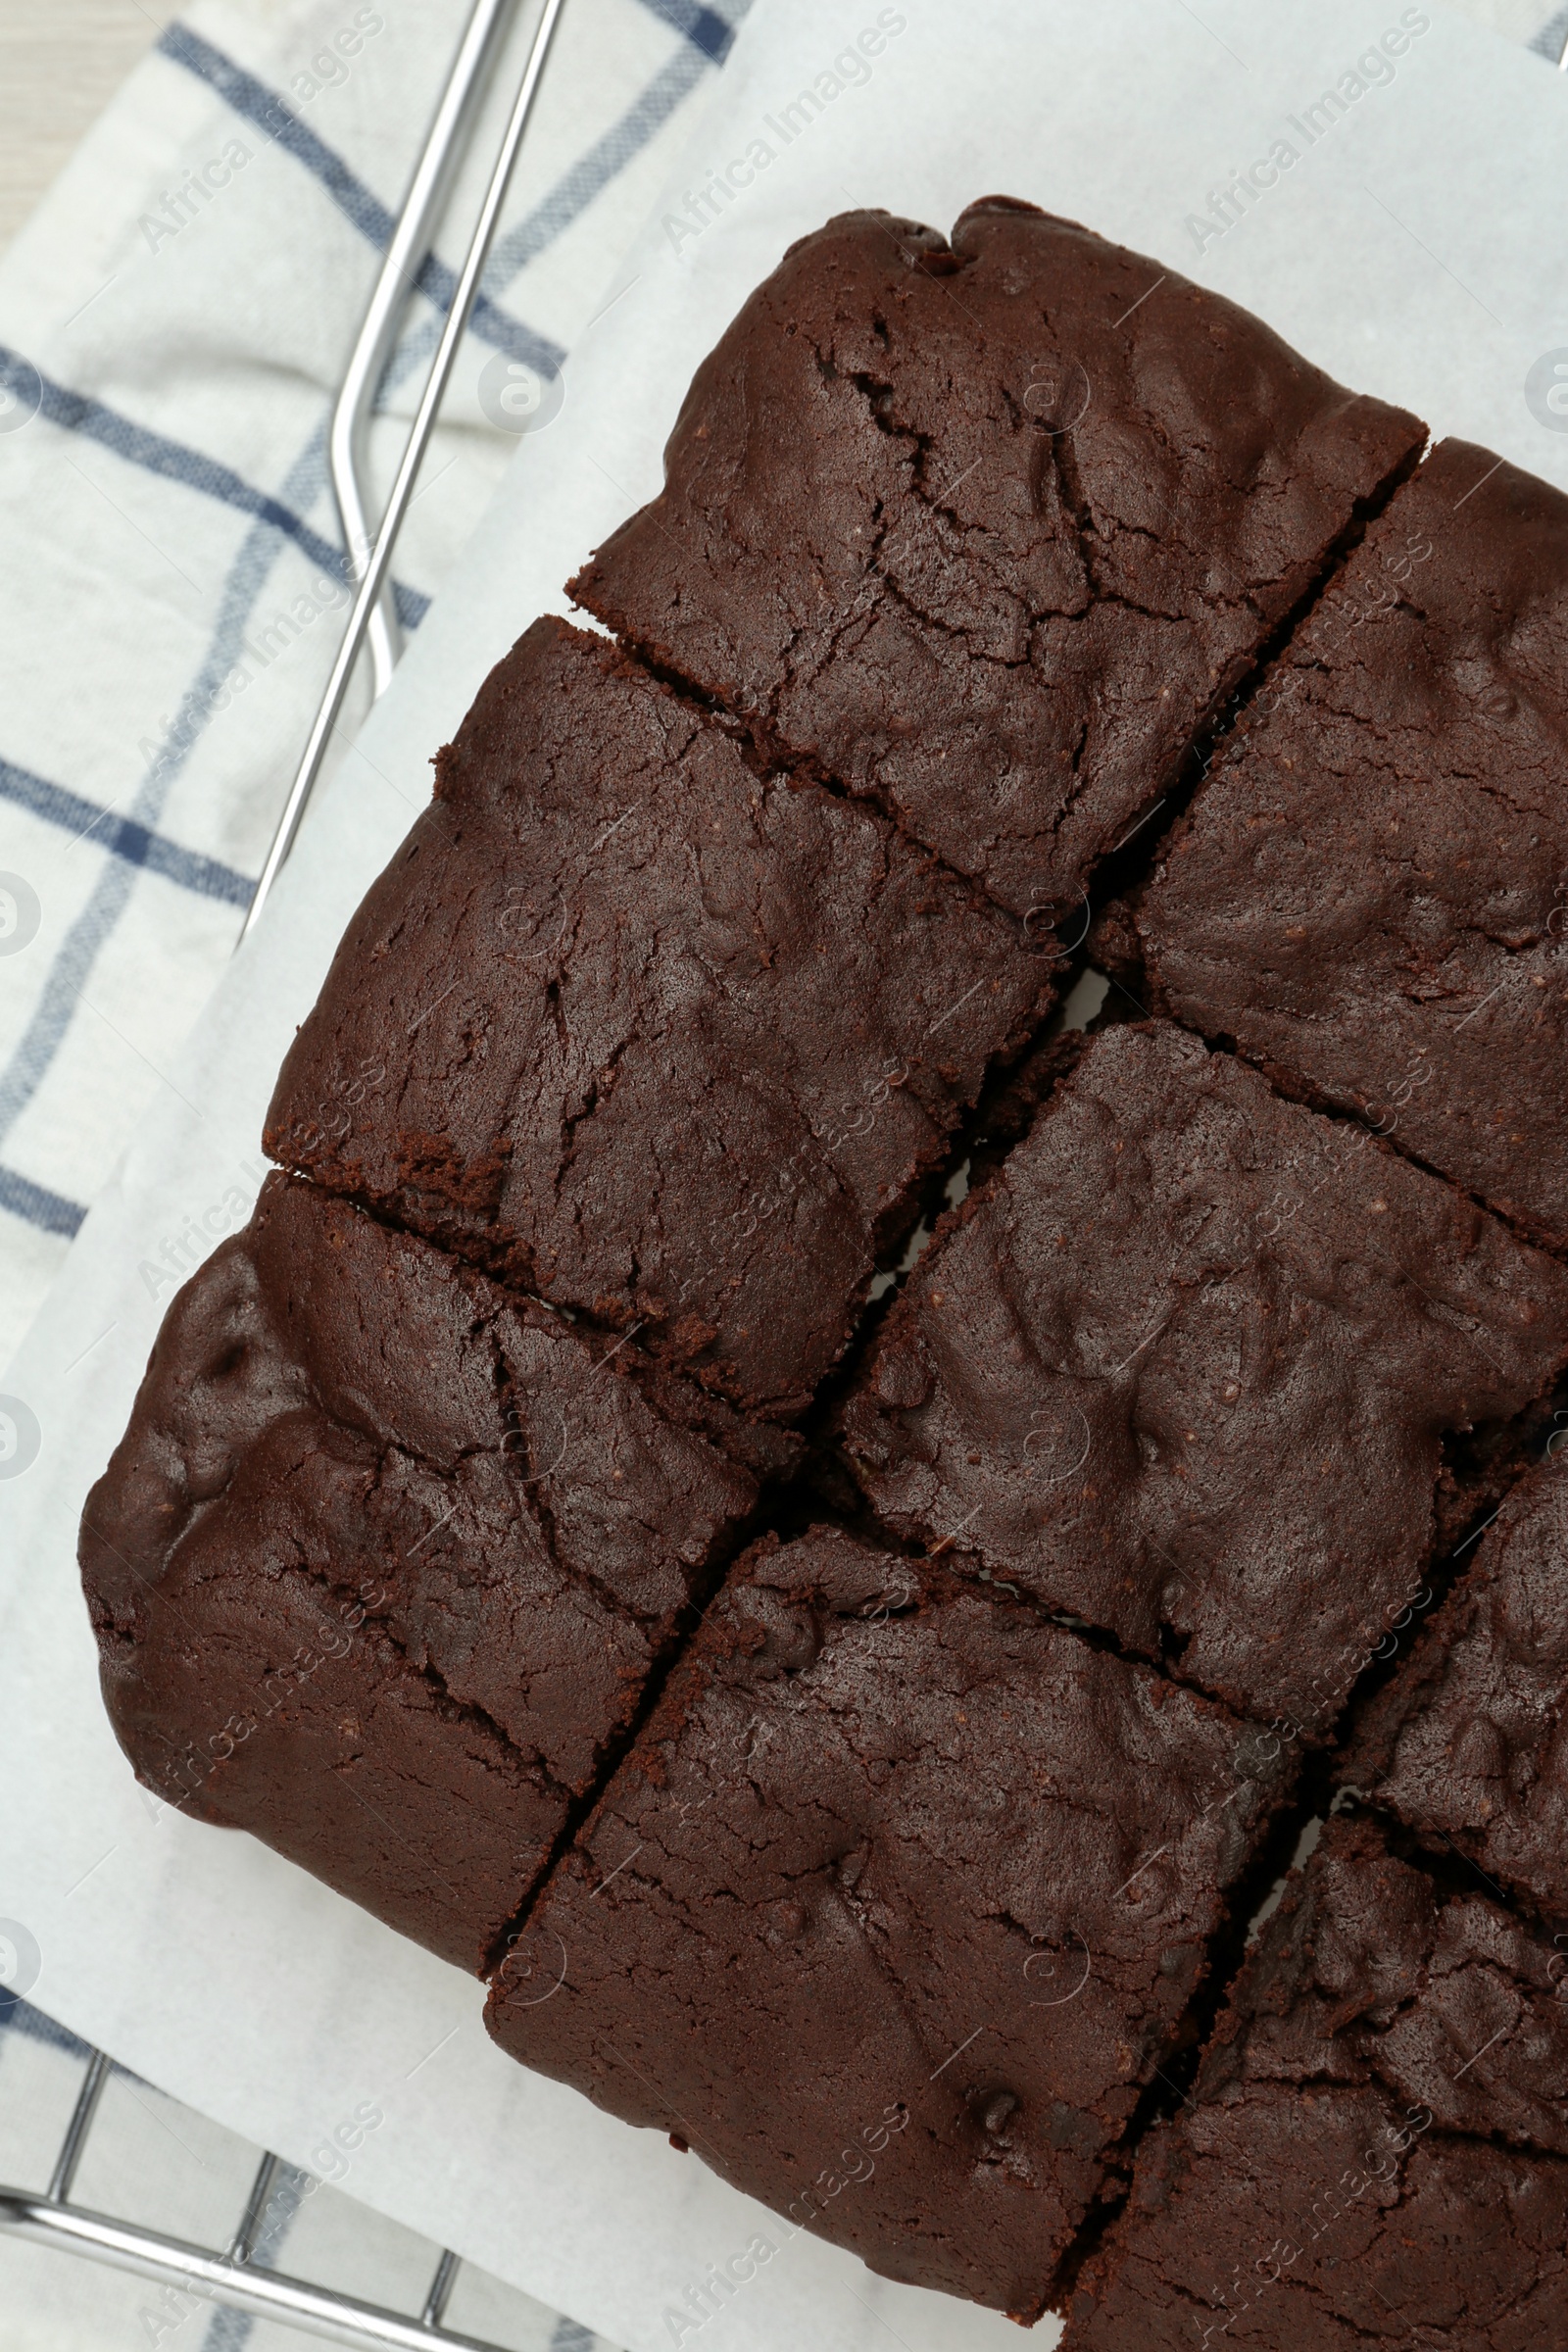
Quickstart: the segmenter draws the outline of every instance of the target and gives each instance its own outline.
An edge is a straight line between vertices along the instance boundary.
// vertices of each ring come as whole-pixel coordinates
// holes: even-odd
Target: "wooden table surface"
[[[0,0],[0,249],[12,238],[92,122],[173,12],[155,1],[153,13],[134,0]]]

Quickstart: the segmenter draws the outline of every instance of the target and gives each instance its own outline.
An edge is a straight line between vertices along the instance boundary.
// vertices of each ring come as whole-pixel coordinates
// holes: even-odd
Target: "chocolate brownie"
[[[783,1432],[749,1429],[723,1406],[497,1289],[417,1241],[389,1233],[348,1204],[280,1176],[269,1180],[250,1228],[223,1244],[171,1305],[126,1435],[85,1507],[80,1555],[111,1720],[141,1780],[195,1817],[248,1829],[404,1933],[478,1972],[560,1836],[570,1799],[588,1789],[631,1719],[644,1685],[757,1506],[761,1477],[799,1450]]]
[[[1424,2352],[1530,2352],[1568,2341],[1568,2015],[1551,1974],[1552,1948],[1484,1897],[1446,1900],[1426,1876],[1389,1855],[1368,1826],[1337,1820],[1261,1936],[1206,2052],[1193,2096],[1144,2142],[1127,2210],[1076,2281],[1063,2352],[1180,2352],[1223,2342],[1268,2352],[1363,2352],[1366,2344],[1421,2346]]]
[[[493,671],[438,771],[436,797],[351,923],[318,1003],[286,1059],[268,1120],[270,1153],[529,1290],[622,1331],[755,1411],[796,1413],[842,1350],[884,1250],[916,1218],[920,1183],[994,1057],[1012,1050],[1052,1000],[1047,963],[1012,921],[908,843],[883,818],[808,783],[756,773],[718,724],[624,662],[612,645],[546,618]]]
[[[1143,902],[1139,918],[1151,973],[1168,1009],[1209,1035],[1226,1035],[1297,1093],[1374,1121],[1407,1151],[1555,1248],[1568,1247],[1568,1102],[1559,1078],[1568,1045],[1568,959],[1562,939],[1568,873],[1568,497],[1480,448],[1448,440],[1399,491],[1269,675],[1256,711],[1214,768]]]
[[[1420,1637],[1409,1659],[1367,1708],[1345,1762],[1342,1776],[1440,1848],[1457,1847],[1487,1879],[1549,1917],[1568,1919],[1568,1462],[1547,1458],[1510,1496],[1477,1551],[1473,1567]]]
[[[1377,1145],[1364,1131],[1279,1099],[1248,1065],[1165,1025],[1132,1024],[1096,1036],[999,1175],[945,1224],[891,1314],[843,1410],[844,1443],[867,1498],[900,1539],[941,1547],[960,1567],[1007,1579],[1051,1608],[1085,1619],[1257,1718],[1285,1717],[1309,1740],[1325,1738],[1353,1679],[1425,1575],[1446,1435],[1518,1415],[1568,1356],[1568,1277],[1460,1195]]]
[[[784,2217],[768,2233],[773,2250],[803,2227],[852,2248],[878,2272],[1035,2317],[1145,2085],[1173,2048],[1232,1886],[1277,1794],[1286,1760],[1216,1705],[934,1565],[873,1550],[830,1528],[782,1546],[768,1540],[740,1562],[595,1813],[557,1870],[494,1983],[487,2021],[504,2049],[632,2122],[674,2132],[729,2180]]]
[[[1075,911],[1088,870],[1170,792],[1194,739],[1256,662],[1269,636],[1321,577],[1363,504],[1417,460],[1426,429],[1410,416],[1346,390],[1297,355],[1256,318],[1159,265],[1026,204],[991,197],[963,212],[951,237],[882,212],[848,213],[793,246],[698,370],[666,450],[664,490],[602,546],[571,592],[627,639],[740,715],[768,748],[875,799],[922,841],[1019,914]]]

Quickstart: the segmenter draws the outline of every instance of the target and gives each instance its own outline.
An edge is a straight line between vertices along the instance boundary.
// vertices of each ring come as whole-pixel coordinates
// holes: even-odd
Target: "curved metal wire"
[[[346,694],[368,623],[388,575],[394,546],[454,363],[564,0],[546,0],[434,360],[350,619],[238,938],[241,945],[254,929],[293,845]]]
[[[516,0],[475,0],[344,374],[330,422],[328,442],[329,469],[354,578],[360,576],[368,559],[374,536],[368,520],[365,480],[368,429],[375,396],[393,349],[401,318],[426,257],[470,130],[474,110],[515,11]],[[401,652],[401,634],[389,589],[384,589],[366,629],[375,699],[386,690]]]

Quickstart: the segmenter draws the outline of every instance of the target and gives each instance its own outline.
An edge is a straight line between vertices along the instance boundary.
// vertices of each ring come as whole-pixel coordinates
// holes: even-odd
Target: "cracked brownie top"
[[[1336,1819],[1291,1887],[1231,1992],[1190,2099],[1144,2143],[1126,2212],[1079,2277],[1064,2352],[1174,2352],[1230,2342],[1269,2352],[1350,2352],[1366,2343],[1417,2343],[1431,2352],[1521,2352],[1563,2341],[1568,2320],[1568,2012],[1552,1977],[1552,1949],[1481,1895],[1453,1896],[1388,1853],[1372,1826]]]
[[[1225,1710],[1046,1621],[1026,1606],[821,1527],[784,1546],[771,1540],[745,1555],[495,1981],[489,2023],[503,2046],[634,2122],[679,2133],[723,2176],[800,2228],[821,2229],[881,2271],[1035,2317],[1145,2085],[1173,2046],[1235,1882],[1287,1771]]]
[[[1560,1076],[1568,1044],[1568,497],[1479,447],[1446,440],[1396,495],[1292,640],[1169,848],[1138,915],[1151,973],[1167,1007],[1191,1025],[1234,1041],[1298,1094],[1369,1116],[1413,1153],[1556,1248],[1568,1246],[1568,1105]]]
[[[1341,1777],[1394,1810],[1425,1839],[1468,1855],[1487,1879],[1512,1890],[1543,1915],[1568,1920],[1568,1466],[1558,1453],[1544,1462],[1510,1494],[1466,1576],[1423,1634],[1402,1673],[1362,1716]]]
[[[967,209],[951,237],[880,212],[850,213],[802,240],[752,297],[696,375],[666,452],[663,492],[611,536],[572,585],[575,596],[636,646],[720,701],[769,744],[883,803],[910,831],[1016,912],[1074,909],[1087,872],[1170,787],[1193,740],[1304,594],[1363,502],[1419,455],[1426,429],[1410,416],[1347,392],[1235,305],[1070,222],[1000,197]]]
[[[865,1494],[886,1524],[1090,1622],[1257,1717],[1285,1716],[1309,1740],[1326,1738],[1348,1689],[1395,1616],[1417,1595],[1431,1549],[1445,1434],[1507,1420],[1529,1404],[1568,1355],[1568,1274],[1461,1197],[1350,1127],[1279,1099],[1251,1069],[1177,1029],[1116,1027],[1094,1040],[997,1178],[940,1231],[892,1312],[843,1413],[845,1446]]]
[[[196,1816],[247,1828],[445,1956],[477,1971],[635,1707],[647,1676],[759,1499],[760,1480],[799,1450],[784,1433],[747,1427],[726,1407],[538,1307],[518,1303],[452,1260],[311,1188],[274,1175],[247,1231],[222,1244],[170,1310],[128,1431],[85,1508],[80,1555],[113,1724],[147,1786]]]
[[[994,1057],[1014,1048],[1051,1000],[1049,965],[1015,923],[869,810],[808,784],[758,773],[718,723],[623,662],[613,646],[545,618],[494,669],[438,771],[436,798],[362,906],[279,1077],[265,1137],[271,1155],[529,1289],[604,1323],[755,1411],[795,1414],[843,1349],[883,1248],[916,1217],[919,1184]]]

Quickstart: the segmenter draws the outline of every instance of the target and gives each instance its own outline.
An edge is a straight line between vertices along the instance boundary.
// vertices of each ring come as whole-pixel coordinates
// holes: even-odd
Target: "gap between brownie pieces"
[[[1510,1900],[1508,1893],[1455,1853],[1447,1859],[1422,1847],[1412,1832],[1371,1802],[1327,1785],[1335,1748],[1308,1757],[1294,1797],[1282,1807],[1208,1945],[1205,1974],[1183,2022],[1191,2028],[1180,2048],[1146,2086],[1108,2167],[1097,2201],[1067,2248],[1053,2283],[1058,2312],[1065,2312],[1080,2274],[1116,2229],[1132,2193],[1136,2166],[1146,2139],[1175,2123],[1187,2107],[1223,2009],[1248,1962],[1263,1926],[1284,1896],[1291,1874],[1303,1868],[1330,1817],[1353,1811],[1373,1821],[1391,1852],[1426,1879],[1444,1901],[1483,1898],[1529,1930],[1549,1932],[1552,1924]],[[1519,2152],[1518,2144],[1499,2132],[1487,2132],[1434,2126],[1431,2137]],[[1543,2160],[1568,2165],[1568,2158],[1543,2155]],[[1306,2082],[1288,2086],[1296,2091],[1311,2087]]]
[[[1482,1896],[1529,1930],[1549,1932],[1563,1925],[1528,1903],[1516,1890],[1497,1884],[1452,1844],[1441,1855],[1371,1795],[1335,1784],[1335,1769],[1360,1712],[1408,1665],[1417,1627],[1412,1620],[1404,1649],[1398,1635],[1388,1657],[1370,1659],[1353,1684],[1323,1746],[1304,1752],[1296,1781],[1208,1948],[1207,1971],[1187,2016],[1197,2027],[1173,2060],[1146,2087],[1118,2148],[1109,2196],[1103,2193],[1063,2259],[1059,2282],[1064,2295],[1115,2224],[1131,2190],[1132,2168],[1145,2137],[1185,2108],[1218,2018],[1260,1929],[1284,1893],[1290,1870],[1302,1866],[1324,1825],[1333,1815],[1354,1811],[1373,1819],[1390,1851],[1425,1877],[1446,1899]],[[1422,1611],[1434,1613],[1469,1570],[1472,1547],[1488,1517],[1429,1573],[1433,1591]],[[1498,2136],[1448,2131],[1439,2136],[1512,2146]]]
[[[955,1535],[942,1535],[933,1521],[903,1537],[881,1515],[843,1454],[836,1424],[837,1408],[870,1362],[882,1322],[927,1258],[983,1205],[1097,1034],[1115,1016],[1097,1011],[1082,1029],[1063,1029],[1059,1016],[1073,991],[1066,990],[1053,1039],[1049,1022],[1037,1047],[1009,1068],[998,1070],[955,1140],[944,1195],[949,1204],[879,1298],[867,1306],[844,1354],[820,1386],[800,1429],[808,1450],[783,1496],[819,1494],[833,1515],[877,1547],[913,1556],[947,1556],[954,1573],[1011,1593],[1040,1616],[1225,1708],[1242,1721],[1272,1726],[1277,1721],[1181,1669],[1184,1644],[1171,1625],[1160,1622],[1157,1648],[1138,1649],[1103,1626],[1042,1600],[978,1563],[982,1557]],[[1440,1607],[1470,1563],[1466,1557],[1515,1487],[1530,1475],[1568,1393],[1568,1366],[1509,1418],[1471,1429],[1449,1428],[1442,1437],[1431,1500],[1431,1521],[1415,1601],[1400,1604],[1394,1650],[1379,1656],[1386,1634],[1350,1684],[1333,1719],[1307,1746],[1333,1750],[1354,1706],[1362,1706],[1393,1671],[1400,1633]],[[1226,1052],[1206,1038],[1198,1039],[1211,1056]],[[1084,963],[1078,977],[1105,977]]]
[[[1432,1853],[1402,1823],[1341,1789],[1304,1831],[1292,1867],[1303,1869],[1321,1832],[1332,1815],[1349,1815],[1369,1822],[1388,1852],[1426,1880],[1443,1908],[1452,1901],[1484,1900],[1536,1935],[1550,1933],[1553,1922],[1515,1910],[1495,1883],[1466,1872],[1461,1857],[1446,1858]],[[1434,2142],[1487,2148],[1552,2168],[1568,2168],[1568,2157],[1495,2129],[1488,2131],[1432,2120],[1423,2132]],[[1129,2179],[1116,2200],[1106,2202],[1080,2233],[1062,2267],[1061,2278],[1068,2296],[1087,2262],[1099,2251],[1123,2215],[1132,2184]],[[1401,2000],[1376,2033],[1366,2052],[1367,2085],[1392,2089],[1378,2063],[1378,2047],[1401,2015],[1422,1997],[1418,1992]],[[1355,2088],[1330,2071],[1305,2073],[1275,2084],[1284,2093],[1304,2094],[1315,2088]],[[1143,2122],[1140,2137],[1176,2123],[1178,2110],[1192,2103],[1186,2086]],[[1286,1889],[1283,1878],[1274,1895],[1250,1923],[1236,1973],[1250,1954],[1258,1931]],[[1196,2081],[1207,2044],[1194,2050],[1184,2076],[1184,2086]],[[1187,2301],[1199,2301],[1189,2290],[1171,2281]],[[1219,2014],[1216,2002],[1209,2034]]]
[[[1256,1070],[1280,1098],[1298,1102],[1323,1117],[1353,1126],[1508,1230],[1522,1246],[1541,1250],[1561,1261],[1568,1258],[1568,1238],[1519,1209],[1500,1206],[1423,1156],[1399,1136],[1396,1121],[1389,1128],[1325,1090],[1304,1073],[1292,1070],[1265,1054],[1249,1053],[1229,1031],[1201,1031],[1157,1000],[1149,1015],[1170,1021]],[[1150,988],[1147,966],[1144,973],[1145,991],[1158,999],[1158,988]],[[1123,983],[1111,982],[1125,995],[1131,995]]]
[[[1328,1810],[1371,1820],[1392,1854],[1422,1876],[1446,1899],[1483,1899],[1534,1936],[1552,1937],[1559,1949],[1568,1938],[1568,1915],[1550,1912],[1521,1887],[1496,1881],[1442,1832],[1420,1832],[1379,1800],[1378,1793],[1343,1785],[1333,1793]]]
[[[779,1500],[763,1493],[752,1514],[729,1529],[710,1553],[690,1600],[675,1612],[669,1635],[652,1656],[635,1703],[623,1724],[612,1730],[599,1745],[592,1777],[580,1794],[566,1794],[563,1822],[545,1856],[487,1948],[476,1973],[487,1985],[498,1973],[563,1860],[632,1751],[643,1729],[662,1698],[671,1675],[684,1659],[707,1616],[725,1591],[731,1570],[742,1553],[772,1531]]]
[[[1146,878],[1159,848],[1184,813],[1223,740],[1239,728],[1268,669],[1286,651],[1364,537],[1431,450],[1431,436],[1423,447],[1405,451],[1372,491],[1352,504],[1348,519],[1323,550],[1298,596],[1217,690],[1190,737],[1131,814],[1121,841],[1090,862],[1082,887],[1089,912]],[[580,603],[575,594],[580,572],[565,584],[575,612],[615,644],[621,658],[702,716],[720,726],[750,769],[765,780],[792,778],[814,784],[846,801],[868,803],[916,849],[955,879],[991,897],[982,875],[965,873],[912,832],[889,798],[874,786],[857,791],[814,754],[790,748],[765,712],[742,710],[686,673],[673,647],[638,635],[621,616],[613,620]],[[992,899],[1018,922],[1061,911],[1056,901],[1043,903],[1023,915]],[[1085,517],[1070,499],[1068,506],[1081,539]],[[1053,452],[1057,471],[1073,468],[1064,453]],[[1151,819],[1162,809],[1169,811],[1158,829],[1148,833]],[[1057,820],[1072,805],[1070,793]]]

